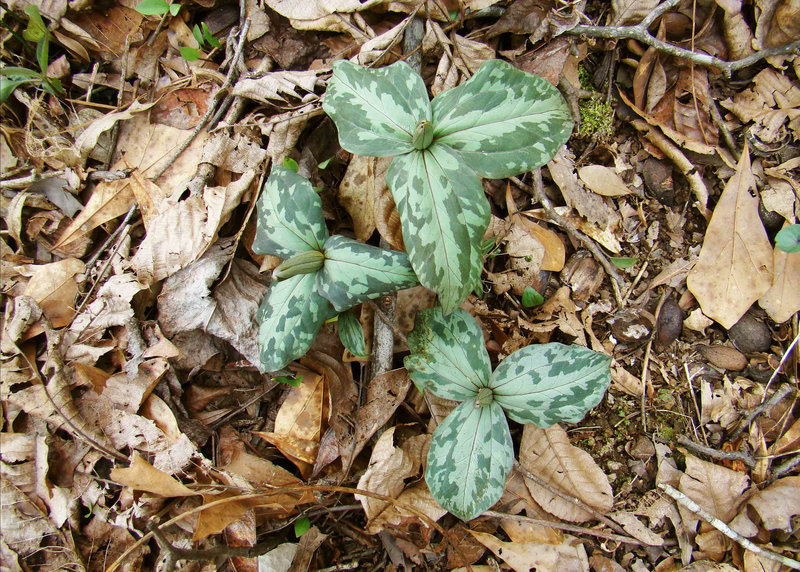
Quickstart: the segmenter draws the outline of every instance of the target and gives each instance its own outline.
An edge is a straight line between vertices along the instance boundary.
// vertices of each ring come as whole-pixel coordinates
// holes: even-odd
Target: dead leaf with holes
[[[273,431],[269,432],[253,432],[274,445],[291,461],[297,466],[304,478],[309,478],[316,459],[320,441],[323,422],[326,418],[327,402],[325,376],[297,366],[295,370],[298,376],[302,376],[302,382],[297,387],[293,387],[281,406],[276,417]]]
[[[519,461],[522,467],[551,486],[569,496],[575,496],[600,513],[608,513],[613,506],[613,493],[608,478],[588,453],[572,445],[565,430],[557,424],[545,430],[529,424],[524,427],[520,448]],[[593,514],[555,494],[526,476],[525,481],[532,496],[544,510],[560,518],[575,522],[584,522],[594,518]]]
[[[732,327],[744,314],[750,306],[770,289],[773,281],[773,250],[758,213],[758,198],[756,194],[756,184],[751,169],[749,151],[746,145],[735,174],[728,181],[719,200],[709,223],[697,263],[687,276],[687,286],[699,303],[705,315],[728,328]]]

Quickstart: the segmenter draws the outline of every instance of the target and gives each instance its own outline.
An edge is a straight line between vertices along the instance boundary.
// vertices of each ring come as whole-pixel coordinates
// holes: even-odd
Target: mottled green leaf
[[[337,311],[344,311],[364,301],[402,289],[416,286],[418,282],[405,253],[370,246],[344,236],[333,235],[324,244],[325,261],[318,277],[317,285],[319,293],[331,302]]]
[[[568,346],[557,343],[527,346],[511,354],[494,371],[489,385],[493,389],[495,401],[501,405],[511,419],[521,423],[533,423],[544,429],[562,421],[577,422],[592,408],[600,402],[610,382],[610,357],[580,346]]]
[[[435,143],[427,149],[398,157],[392,163],[387,173],[387,181],[395,200],[401,221],[404,240],[409,258],[421,284],[438,293],[445,313],[453,311],[479,283],[482,266],[481,242],[489,222],[490,210],[479,178],[448,149]]]
[[[556,88],[540,77],[518,70],[508,63],[498,60],[489,60],[483,64],[474,76],[462,84],[437,96],[432,102],[435,143],[450,147],[460,155],[464,164],[468,165],[479,175],[491,178],[503,178],[536,168],[546,163],[569,138],[573,124],[567,104]]]
[[[346,60],[338,60],[333,65],[334,73],[328,84],[323,106],[324,111],[333,119],[337,127],[341,146],[349,152],[370,156],[389,156],[402,154],[412,150],[412,136],[419,120],[431,118],[431,106],[424,83],[408,64],[401,62],[379,69],[364,68]]]
[[[283,368],[290,362],[302,356],[307,352],[329,312],[329,303],[317,293],[315,287],[316,273],[297,275],[282,281],[274,282],[270,287],[255,317],[259,323],[259,340],[261,367],[264,371],[273,371]]]
[[[486,406],[477,406],[473,398],[458,405],[434,432],[429,451],[426,472],[426,481],[435,500],[444,508],[463,520],[467,521],[478,516],[498,501],[502,495],[508,474],[513,466],[514,450],[506,418],[500,406],[495,401]]]
[[[778,232],[775,238],[775,241],[777,248],[785,252],[790,253],[800,252],[800,224],[794,224],[785,227]]]
[[[314,191],[309,181],[293,171],[282,166],[275,166],[266,182],[258,204],[256,235],[253,244],[253,251],[259,254],[268,254],[286,259],[295,254],[313,249],[320,250],[328,237],[319,196]]]
[[[366,357],[364,333],[360,322],[354,313],[350,311],[346,311],[339,314],[337,322],[337,328],[340,340],[346,349],[352,354],[357,357]]]
[[[419,311],[416,315],[414,328],[408,337],[408,344],[412,354],[405,358],[404,363],[411,378],[420,390],[427,389],[440,397],[456,400],[470,399],[476,395],[481,387],[487,386],[490,378],[491,368],[489,357],[484,344],[481,329],[473,317],[466,311],[459,309],[445,316],[439,307]]]

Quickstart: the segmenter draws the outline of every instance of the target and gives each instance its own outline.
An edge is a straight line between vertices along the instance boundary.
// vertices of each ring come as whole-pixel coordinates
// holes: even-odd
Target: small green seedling
[[[177,2],[173,2],[169,3],[164,0],[142,0],[135,8],[135,10],[144,15],[163,15],[169,12],[173,17],[177,16],[182,6]]]
[[[10,66],[0,68],[0,103],[6,100],[13,93],[16,88],[29,83],[39,83],[46,92],[57,97],[64,94],[64,88],[59,80],[48,76],[47,71],[49,60],[49,45],[51,37],[37,6],[30,4],[25,7],[25,12],[29,18],[28,24],[23,33],[23,38],[28,41],[36,43],[36,56],[40,71],[35,71],[24,67]]]
[[[423,285],[437,293],[445,313],[453,311],[471,291],[479,289],[483,263],[482,238],[489,222],[490,210],[479,177],[503,178],[531,170],[547,162],[570,135],[573,124],[567,105],[556,88],[540,77],[520,71],[500,60],[486,61],[470,80],[429,100],[422,78],[402,61],[381,69],[363,68],[348,61],[336,61],[322,107],[337,125],[340,143],[348,152],[371,156],[395,156],[386,177],[397,207],[409,260]]]
[[[788,253],[793,253],[800,252],[800,224],[794,224],[785,227],[778,232],[775,238],[776,247],[781,250]]]
[[[638,257],[611,257],[610,260],[612,264],[618,268],[623,269],[627,269],[633,267],[638,261]]]
[[[434,431],[428,455],[425,479],[435,500],[453,514],[465,521],[476,517],[499,500],[505,487],[506,479],[513,465],[514,451],[506,416],[520,423],[532,423],[545,428],[562,421],[577,422],[601,400],[610,382],[610,357],[579,346],[568,346],[557,343],[527,346],[511,354],[492,373],[480,326],[466,311],[459,309],[445,316],[439,307],[419,312],[408,342],[411,353],[403,362],[418,389],[428,389],[437,396],[461,402]]]
[[[544,298],[540,293],[530,286],[526,286],[523,292],[521,301],[523,306],[527,308],[538,306],[544,303]]]
[[[326,320],[367,300],[419,284],[405,253],[377,248],[343,236],[329,236],[323,215],[321,199],[306,179],[286,167],[276,166],[267,180],[258,204],[257,230],[252,249],[257,253],[276,256],[285,260],[274,270],[272,283],[258,311],[261,368],[266,371],[277,371],[307,352],[321,326]],[[354,353],[359,350],[356,344],[348,342],[348,348]]]

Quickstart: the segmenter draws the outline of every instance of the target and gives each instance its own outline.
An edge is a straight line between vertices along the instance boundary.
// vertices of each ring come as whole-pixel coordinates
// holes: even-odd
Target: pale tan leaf
[[[616,25],[628,25],[637,24],[647,16],[660,2],[659,0],[612,0],[612,23]]]
[[[743,572],[779,572],[785,569],[780,562],[768,558],[762,554],[756,554],[750,551],[745,551],[744,556],[744,567]],[[774,552],[777,550],[769,544],[767,544],[767,545],[761,547]]]
[[[393,249],[403,251],[405,250],[402,232],[402,227],[399,215],[393,198],[387,186],[381,189],[381,192],[373,197],[374,205],[374,220],[375,226],[380,234],[390,245]]]
[[[520,464],[528,471],[569,496],[575,496],[591,507],[602,513],[610,511],[613,505],[613,492],[607,477],[588,453],[572,445],[565,431],[558,424],[544,430],[528,423],[524,428],[519,457]],[[581,523],[594,517],[591,513],[556,495],[527,477],[526,484],[535,500],[548,512],[563,519]]]
[[[141,283],[148,284],[161,280],[186,267],[200,257],[216,239],[220,227],[229,219],[232,212],[240,203],[256,176],[255,171],[247,171],[236,181],[224,187],[206,187],[201,194],[194,194],[185,200],[180,200],[164,209],[152,220],[146,236],[135,255],[130,261]]]
[[[790,532],[792,528],[791,521],[794,516],[800,514],[800,476],[791,476],[779,479],[766,488],[755,493],[748,502],[758,513],[761,517],[763,525],[769,530],[781,530]]]
[[[98,139],[102,133],[112,128],[117,122],[130,119],[136,114],[149,109],[156,103],[141,103],[137,100],[135,100],[126,110],[109,113],[94,121],[81,133],[77,136],[74,144],[82,159],[86,159],[97,144]]]
[[[319,72],[312,70],[307,71],[284,71],[268,72],[255,79],[245,78],[239,79],[232,89],[232,95],[243,97],[266,104],[287,103],[290,98],[303,100],[313,93],[318,81]]]
[[[109,182],[103,181],[99,182],[95,188],[91,197],[83,209],[67,228],[53,247],[60,248],[66,244],[80,239],[88,235],[93,229],[106,222],[126,213],[134,203],[135,199],[130,180],[124,179]]]
[[[774,454],[779,455],[789,452],[796,452],[800,447],[800,419],[797,419],[789,428],[776,442],[774,445]]]
[[[140,170],[136,169],[131,173],[130,182],[130,189],[134,195],[137,207],[142,216],[145,228],[149,228],[153,220],[159,212],[163,202],[170,194],[150,180],[143,176]]]
[[[358,64],[365,66],[369,66],[384,57],[389,50],[398,45],[407,26],[407,22],[405,20],[383,33],[369,40],[362,45],[356,58]]]
[[[115,467],[111,472],[111,479],[116,481],[135,490],[139,490],[165,497],[177,497],[192,496],[198,494],[165,473],[155,468],[134,452],[130,468],[123,468]]]
[[[168,361],[163,358],[157,358],[150,360],[145,360],[139,364],[137,374],[131,379],[124,373],[119,373],[110,377],[105,383],[101,396],[111,401],[117,407],[130,413],[136,413],[169,367]]]
[[[749,485],[749,479],[746,475],[709,462],[703,461],[687,453],[686,458],[686,472],[680,477],[679,490],[685,494],[712,515],[727,523],[733,519],[739,507],[746,499],[744,493]],[[695,514],[679,505],[679,509],[684,522],[691,531],[700,520]]]
[[[782,132],[786,121],[796,140],[800,137],[800,84],[795,80],[770,68],[766,68],[754,76],[752,88],[740,92],[732,99],[721,101],[721,105],[731,111],[743,122],[756,122],[755,134],[762,140],[768,143],[776,142],[782,138]]]
[[[651,546],[662,546],[665,542],[660,536],[645,526],[633,513],[627,512],[614,512],[608,516],[622,526],[625,531],[634,538]]]
[[[298,544],[294,543],[284,543],[279,545],[274,549],[258,557],[258,561],[260,570],[268,570],[272,572],[288,572],[290,568],[298,548]]]
[[[430,437],[424,434],[411,437],[399,446],[395,446],[394,437],[396,428],[392,427],[381,434],[373,449],[368,468],[359,480],[357,488],[396,498],[406,487],[405,480],[415,476],[419,473],[423,462],[423,456],[427,454]],[[389,507],[389,502],[362,495],[355,495],[356,499],[361,502],[368,520],[371,520]]]
[[[58,262],[32,267],[33,273],[24,292],[26,296],[33,298],[44,314],[51,322],[53,327],[58,328],[68,325],[71,321],[75,314],[74,306],[78,288],[75,276],[85,271],[85,263],[72,257]]]
[[[560,272],[564,268],[566,251],[563,243],[556,233],[542,226],[520,214],[514,201],[509,184],[506,190],[506,202],[510,220],[519,225],[520,225],[544,247],[544,254],[541,261],[541,270]]]
[[[270,119],[270,123],[262,128],[262,134],[269,135],[269,139],[266,152],[274,164],[281,164],[284,158],[296,145],[309,120],[323,114],[321,106],[316,109],[312,107],[303,108],[275,116]]]
[[[601,165],[588,165],[578,169],[578,176],[591,191],[600,195],[608,197],[617,197],[633,193],[612,168]]]
[[[565,572],[583,572],[589,570],[588,558],[582,544],[575,537],[565,536],[565,541],[561,544],[544,544],[533,542],[504,542],[499,540],[491,534],[470,530],[472,535],[517,572],[528,572],[532,569]]]
[[[797,286],[800,282],[800,256],[796,253],[787,253],[775,247],[773,255],[773,266],[774,270],[772,286],[758,301],[759,305],[763,308],[776,323],[784,323],[800,310],[800,290]]]
[[[579,184],[574,165],[574,156],[563,146],[547,165],[550,174],[561,192],[567,207],[576,211],[590,223],[596,224],[599,228],[604,229],[618,226],[620,218],[619,213],[609,205],[603,197],[588,191]]]
[[[304,477],[310,475],[318,450],[325,410],[325,380],[324,376],[303,368],[297,368],[299,373],[303,378],[299,386],[293,387],[284,401],[276,417],[273,432],[253,432],[274,445],[299,468]]]
[[[758,198],[755,193],[756,185],[751,169],[749,152],[746,146],[735,173],[727,183],[708,226],[698,261],[687,277],[687,286],[699,303],[705,315],[728,328],[734,325],[753,303],[769,290],[772,282],[773,264],[773,251],[765,230],[758,214]]]

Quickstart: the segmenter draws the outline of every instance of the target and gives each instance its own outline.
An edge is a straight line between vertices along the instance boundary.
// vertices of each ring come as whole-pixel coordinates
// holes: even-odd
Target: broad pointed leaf
[[[349,152],[370,156],[389,156],[402,154],[412,150],[412,136],[419,120],[431,118],[431,106],[423,80],[407,63],[399,62],[385,68],[377,69],[364,68],[346,60],[338,60],[333,65],[334,73],[328,85],[323,105],[324,111],[332,117],[337,126],[341,146]]]
[[[316,273],[299,275],[271,284],[256,316],[259,325],[259,342],[261,362],[261,368],[266,371],[273,371],[283,368],[290,362],[302,356],[307,352],[329,312],[330,307],[327,301],[316,292],[315,285]]]
[[[419,284],[405,253],[370,246],[340,235],[333,235],[324,244],[325,262],[318,275],[317,284],[319,293],[330,301],[336,310],[341,312],[367,300]]]
[[[610,357],[580,346],[567,346],[556,342],[542,345],[531,345],[514,352],[499,365],[492,375],[490,386],[493,390],[495,401],[501,405],[511,419],[521,423],[533,423],[544,429],[562,421],[577,422],[592,408],[600,402],[610,382]]]
[[[481,242],[489,222],[490,212],[479,178],[448,149],[435,143],[427,149],[397,157],[391,164],[387,174],[387,181],[394,197],[401,220],[404,240],[408,256],[421,284],[438,293],[445,313],[450,313],[463,301],[479,281],[482,267]]]
[[[498,60],[489,60],[483,64],[473,77],[459,86],[438,95],[432,102],[434,130],[434,142],[448,146],[459,154],[464,164],[468,165],[479,175],[491,178],[503,178],[536,168],[546,163],[569,138],[573,124],[567,104],[556,88],[540,77],[518,70],[508,63]]]
[[[298,253],[311,250],[321,250],[328,235],[322,211],[321,200],[308,181],[298,174],[282,166],[275,166],[265,184],[264,189],[258,203],[257,229],[252,249],[259,254],[268,254],[286,259]]]
[[[502,495],[508,474],[513,466],[514,450],[506,418],[501,407],[495,401],[486,406],[477,406],[472,398],[458,405],[434,432],[429,451],[426,472],[426,481],[435,500],[444,508],[465,521],[476,517],[496,503]]]
[[[441,308],[437,307],[420,311],[416,315],[414,328],[408,337],[408,344],[412,354],[403,360],[410,376],[420,390],[428,389],[439,397],[461,401],[475,396],[480,388],[487,386],[490,378],[491,366],[481,330],[474,318],[466,311],[459,309],[444,317]]]

